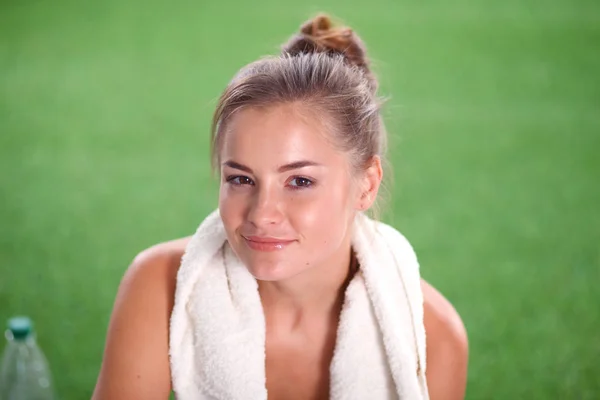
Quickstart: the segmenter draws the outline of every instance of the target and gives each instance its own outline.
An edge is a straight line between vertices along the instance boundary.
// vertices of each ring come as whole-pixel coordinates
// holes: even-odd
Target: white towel
[[[200,226],[188,245],[178,274],[174,306],[170,323],[170,360],[173,389],[178,400],[267,400],[265,369],[265,321],[256,281],[229,246],[219,213],[215,210]],[[355,223],[352,242],[360,267],[347,288],[340,318],[333,358],[330,367],[330,398],[338,400],[390,399],[427,400],[428,394],[425,377],[425,334],[418,262],[411,246],[401,234],[391,227],[358,213]]]

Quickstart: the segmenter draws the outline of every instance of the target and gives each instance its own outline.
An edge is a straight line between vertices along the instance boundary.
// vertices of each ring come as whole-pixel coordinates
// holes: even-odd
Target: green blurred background
[[[41,346],[48,356],[61,399],[86,399],[91,395],[101,360],[107,323],[120,278],[137,252],[157,242],[188,235],[216,205],[217,184],[209,172],[208,139],[209,119],[221,90],[240,67],[262,55],[273,54],[304,20],[321,10],[332,13],[356,29],[368,45],[388,101],[386,116],[391,137],[390,156],[395,171],[385,218],[411,239],[421,260],[423,274],[453,302],[466,323],[471,343],[468,399],[600,399],[600,160],[600,1],[537,0],[479,1],[458,0],[425,2],[402,0],[281,2],[276,0],[203,2],[121,0],[87,1],[3,0],[0,9],[0,322],[15,314],[29,314],[35,321]]]

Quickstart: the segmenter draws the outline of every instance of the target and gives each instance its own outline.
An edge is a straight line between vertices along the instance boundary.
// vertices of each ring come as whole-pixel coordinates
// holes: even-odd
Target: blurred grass
[[[331,0],[289,4],[274,1],[217,3],[114,0],[95,2],[6,0],[0,7],[0,321],[20,312],[33,316],[62,399],[81,399],[90,397],[100,365],[107,322],[121,275],[136,252],[156,242],[190,234],[216,203],[217,186],[210,176],[207,144],[210,115],[221,90],[239,67],[264,54],[273,53],[304,19],[321,10],[335,14],[357,29],[367,43],[381,79],[383,94],[392,96],[386,110],[395,180],[386,219],[406,234],[419,253],[423,274],[456,305],[469,330],[471,351],[468,394],[469,399],[592,399],[600,397],[600,291],[596,288],[600,274],[600,92],[600,3],[593,1],[434,1],[430,2],[375,0],[368,3]]]

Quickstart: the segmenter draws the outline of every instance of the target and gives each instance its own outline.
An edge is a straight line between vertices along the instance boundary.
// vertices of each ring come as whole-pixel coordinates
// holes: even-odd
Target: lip
[[[294,240],[291,240],[269,237],[247,236],[243,236],[247,245],[253,250],[269,252],[282,250],[286,247],[294,242]]]

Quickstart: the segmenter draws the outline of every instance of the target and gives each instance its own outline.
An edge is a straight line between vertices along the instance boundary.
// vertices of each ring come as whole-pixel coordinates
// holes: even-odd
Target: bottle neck
[[[5,335],[6,338],[9,343],[12,343],[16,345],[30,345],[34,343],[35,343],[35,335],[32,333],[28,333],[27,335],[23,336],[19,336],[13,335],[12,331],[7,331]]]

